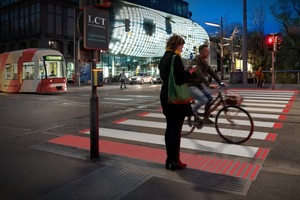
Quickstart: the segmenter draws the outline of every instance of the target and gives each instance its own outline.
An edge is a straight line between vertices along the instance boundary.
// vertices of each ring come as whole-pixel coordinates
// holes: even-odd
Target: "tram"
[[[15,93],[20,93],[24,92],[33,93],[59,93],[67,91],[66,64],[63,55],[58,51],[51,49],[43,49],[32,48],[28,49],[20,50],[15,51],[7,52],[0,54],[0,91],[4,92]]]

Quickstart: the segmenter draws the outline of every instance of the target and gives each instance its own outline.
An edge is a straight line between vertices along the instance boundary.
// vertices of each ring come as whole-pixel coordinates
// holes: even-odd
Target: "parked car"
[[[157,75],[153,77],[150,82],[151,82],[151,84],[163,83],[162,82],[162,81],[160,77],[160,76]]]
[[[152,78],[152,76],[148,73],[140,73],[136,74],[136,75],[129,78],[129,82],[131,85],[135,83],[143,84],[146,83],[150,83]]]

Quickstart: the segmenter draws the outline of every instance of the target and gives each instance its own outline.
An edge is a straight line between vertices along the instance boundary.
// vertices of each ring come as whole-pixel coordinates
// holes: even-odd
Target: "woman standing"
[[[185,42],[183,38],[177,35],[172,35],[168,40],[166,46],[166,50],[163,56],[160,61],[159,65],[160,75],[163,82],[161,89],[160,98],[161,104],[163,111],[164,116],[165,114],[167,124],[165,134],[165,139],[167,158],[165,167],[172,170],[177,169],[184,169],[187,165],[180,161],[180,149],[181,131],[185,116],[189,115],[190,117],[192,114],[191,104],[168,104],[168,82],[170,70],[170,67],[173,55],[176,55],[174,62],[174,72],[175,81],[177,85],[181,85],[187,83],[188,77],[184,69],[184,66],[181,59],[180,54],[182,51]]]

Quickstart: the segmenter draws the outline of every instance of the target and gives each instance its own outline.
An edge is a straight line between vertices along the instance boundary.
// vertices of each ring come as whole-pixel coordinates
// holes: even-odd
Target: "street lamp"
[[[220,29],[220,56],[221,54],[220,58],[221,57],[220,61],[221,69],[221,80],[225,79],[224,78],[224,74],[223,61],[223,21],[221,16],[220,24],[208,22],[205,22],[205,24],[210,26],[219,27]]]

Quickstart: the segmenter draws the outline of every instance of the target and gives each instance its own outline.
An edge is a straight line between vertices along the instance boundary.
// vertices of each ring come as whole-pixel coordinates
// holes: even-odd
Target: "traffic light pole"
[[[276,60],[275,51],[272,51],[272,90],[276,89],[275,88],[275,71],[274,66],[275,68],[275,60],[276,62],[275,58]]]
[[[94,85],[95,78],[93,73],[96,68],[96,60],[98,55],[97,51],[93,50],[91,52],[91,63],[92,63],[91,67],[91,71],[92,77],[91,75],[92,80],[91,89],[92,91],[90,99],[90,155],[91,159],[98,159],[99,157],[99,110],[98,101],[99,101],[97,93],[97,86]]]

